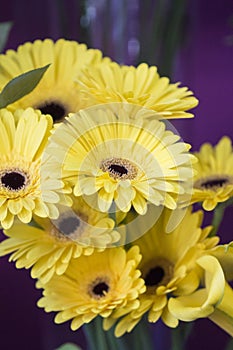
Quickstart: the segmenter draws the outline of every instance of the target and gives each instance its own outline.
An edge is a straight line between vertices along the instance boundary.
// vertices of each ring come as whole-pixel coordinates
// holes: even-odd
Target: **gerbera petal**
[[[108,193],[103,189],[101,189],[98,193],[98,205],[101,211],[103,212],[107,212],[109,209],[112,203],[113,198],[114,194],[115,193]]]
[[[163,209],[159,216],[148,232],[144,232],[146,223],[150,221],[150,216],[155,215],[153,210],[140,217],[135,226],[127,226],[129,236],[132,230],[135,236],[135,228],[140,234],[140,238],[133,241],[133,245],[139,247],[142,258],[138,265],[145,283],[146,289],[143,294],[139,295],[140,306],[126,315],[122,314],[116,326],[115,331],[116,335],[122,335],[130,329],[131,331],[139,323],[144,314],[148,312],[148,322],[156,322],[160,317],[166,325],[173,328],[178,326],[179,320],[190,321],[198,318],[210,316],[219,304],[223,295],[226,281],[220,262],[225,270],[229,272],[225,275],[231,279],[230,269],[233,265],[231,247],[223,246],[215,247],[219,240],[210,242],[208,236],[209,228],[201,228],[203,216],[201,211],[192,212],[190,208],[182,213],[179,209],[174,210]],[[172,213],[173,216],[179,216],[179,220],[168,233],[166,229]],[[109,325],[117,322],[119,314],[115,310],[110,317]],[[227,254],[223,253],[224,247]],[[109,324],[106,320],[105,326]]]
[[[170,131],[166,130],[164,123],[157,120],[150,120],[139,118],[135,120],[131,117],[135,112],[135,106],[129,104],[126,109],[124,103],[120,103],[115,106],[105,104],[105,105],[83,110],[67,118],[67,123],[62,123],[54,132],[46,149],[46,153],[52,156],[56,147],[64,156],[56,159],[55,169],[61,169],[59,175],[52,171],[52,167],[48,168],[55,179],[61,178],[64,182],[74,179],[74,196],[88,195],[88,196],[96,194],[98,198],[97,202],[101,211],[107,211],[114,202],[120,210],[125,212],[129,211],[137,193],[141,193],[134,207],[141,213],[145,213],[147,202],[157,205],[164,205],[172,209],[176,208],[179,195],[186,192],[186,184],[192,176],[192,170],[188,171],[192,166],[193,155],[188,153],[189,145],[179,142],[179,138]],[[62,140],[63,133],[69,135],[71,144],[64,144]],[[137,108],[137,115],[144,114],[144,110]]]
[[[179,88],[179,84],[173,84],[169,83],[169,79],[165,77],[160,77],[155,66],[150,67],[145,63],[141,63],[138,67],[128,66],[121,66],[114,62],[104,62],[99,66],[84,70],[79,82],[82,88],[82,91],[88,100],[90,105],[104,103],[126,101],[135,105],[144,106],[157,112],[157,118],[180,118],[191,117],[192,113],[185,113],[185,111],[197,105],[198,101],[192,96],[192,92],[185,88]]]
[[[52,118],[47,115],[43,115],[37,110],[30,108],[25,109],[19,109],[12,113],[6,109],[0,110],[0,123],[7,133],[4,137],[8,137],[7,148],[0,147],[0,203],[1,207],[0,212],[0,218],[2,226],[7,229],[12,225],[13,221],[12,215],[17,216],[22,221],[26,223],[30,222],[32,217],[32,212],[45,217],[50,215],[50,212],[54,214],[52,210],[47,210],[46,202],[59,202],[62,198],[67,196],[62,191],[63,183],[52,179],[48,173],[47,177],[43,177],[43,172],[41,169],[41,156],[48,139],[52,126]],[[34,132],[34,131],[36,131],[36,138]]]
[[[24,207],[18,214],[18,218],[24,223],[29,223],[31,221],[32,217],[32,212],[27,210]]]
[[[222,299],[224,291],[225,286],[225,282],[224,275],[218,260],[211,256],[206,256],[201,257],[196,262],[204,269],[205,273],[205,288],[198,290],[193,293],[189,295],[176,298],[172,298],[169,300],[168,307],[171,313],[176,317],[181,320],[186,321],[191,321],[200,318],[209,316],[214,310],[214,306]]]
[[[18,200],[9,200],[8,203],[8,207],[10,211],[13,215],[17,215],[22,209],[23,205],[23,203],[20,199]]]
[[[71,324],[72,329],[76,329],[85,323],[89,323],[94,318],[99,315],[105,318],[110,316],[115,309],[129,312],[138,305],[137,297],[142,287],[141,280],[137,273],[133,278],[137,265],[129,257],[122,247],[104,250],[103,252],[95,252],[89,257],[82,256],[71,261],[65,273],[62,276],[54,275],[48,283],[44,284],[40,281],[39,288],[44,287],[43,297],[38,303],[38,307],[43,307],[48,311],[60,311],[56,317],[55,321],[59,323],[72,319]],[[120,260],[120,271],[118,263]],[[128,279],[130,283],[125,283]],[[111,267],[108,263],[111,262]],[[64,311],[64,304],[66,310]]]
[[[205,210],[210,211],[214,210],[218,203],[227,201],[233,194],[233,173],[232,169],[233,163],[233,153],[232,144],[230,138],[223,136],[215,146],[212,146],[208,143],[203,144],[199,150],[201,151],[194,153],[198,160],[198,162],[194,164],[194,185],[193,194],[191,199],[191,203],[202,202],[202,205]]]
[[[34,215],[32,226],[23,224],[18,222],[8,230],[4,231],[5,235],[9,237],[0,243],[0,257],[10,253],[10,261],[16,261],[16,268],[31,268],[31,274],[33,278],[40,278],[45,284],[55,274],[63,274],[68,267],[72,259],[78,258],[82,256],[91,256],[96,251],[104,251],[105,247],[110,247],[116,243],[121,239],[121,235],[114,229],[114,221],[108,217],[108,214],[97,211],[81,198],[73,198],[73,204],[72,208],[60,207],[60,214],[58,219],[54,220],[41,218]],[[30,219],[30,212],[22,208],[20,219],[26,221]],[[133,260],[135,254],[138,259],[140,257],[138,249],[129,254],[129,259]],[[83,243],[88,239],[89,245]],[[35,223],[39,227],[33,227]],[[10,213],[13,221],[14,216]],[[123,249],[122,254],[126,254]],[[121,256],[119,252],[118,259]],[[7,216],[7,220],[11,219]]]
[[[87,104],[86,100],[81,97],[79,85],[75,83],[81,73],[82,68],[96,65],[102,61],[110,61],[110,59],[103,59],[100,51],[95,49],[87,49],[86,45],[64,39],[60,39],[54,42],[49,38],[44,40],[37,40],[32,43],[28,42],[18,47],[17,51],[12,50],[8,50],[0,56],[0,90],[12,79],[27,71],[42,67],[50,63],[50,66],[37,86],[32,92],[10,105],[10,110],[15,110],[21,108],[33,107],[41,110],[43,114],[50,114],[55,122],[62,120],[68,113],[77,111],[81,108],[84,108]],[[37,133],[36,128],[27,136],[30,140],[36,135],[35,144],[40,142],[40,138]],[[31,149],[25,144],[29,152],[33,153],[37,150],[32,147]]]

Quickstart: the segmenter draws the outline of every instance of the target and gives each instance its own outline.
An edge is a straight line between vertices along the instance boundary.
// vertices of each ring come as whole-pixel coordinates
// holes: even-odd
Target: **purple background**
[[[174,122],[175,126],[185,141],[192,144],[194,151],[198,149],[202,143],[208,141],[215,144],[224,135],[233,136],[233,111],[232,80],[233,45],[229,45],[233,40],[233,28],[229,21],[233,14],[233,5],[232,0],[190,0],[189,5],[189,24],[186,36],[186,42],[176,58],[174,81],[180,81],[194,91],[200,102],[199,106],[194,110],[195,118],[191,120],[181,120]],[[36,307],[36,302],[40,296],[40,292],[36,290],[28,272],[24,270],[16,270],[13,264],[8,263],[6,258],[1,258],[0,267],[0,348],[6,350],[20,349],[29,350],[53,350],[58,346],[67,341],[72,341],[81,344],[84,340],[81,332],[70,332],[68,324],[62,325],[54,325],[52,321],[54,315],[48,314]],[[28,0],[14,1],[7,0],[1,5],[0,22],[10,20],[15,22],[6,47],[15,49],[20,43],[38,38],[51,37],[55,39],[64,36],[69,39],[84,40],[79,24],[81,10],[80,1],[59,2],[64,5],[58,9],[55,1],[49,0],[32,1]],[[190,349],[203,349],[222,350],[230,338],[219,328],[207,320],[199,320],[195,322],[194,330],[186,347]],[[127,55],[125,51],[127,47],[119,39],[119,30],[117,14],[121,15],[122,7],[118,9],[114,17],[109,19],[114,25],[107,34],[113,38],[112,46],[101,46],[104,40],[101,26],[98,17],[94,19],[95,36],[92,41],[92,46],[103,49],[106,55],[110,55],[113,59],[120,60]],[[168,329],[161,324],[157,324],[154,328],[156,342],[155,349],[167,350],[171,349],[167,340]],[[137,32],[137,8],[133,5],[137,2],[130,0],[132,5],[128,10],[129,18],[124,25],[128,34],[135,36]],[[221,228],[222,243],[232,240],[232,213],[228,210]],[[127,63],[131,63],[129,58]]]

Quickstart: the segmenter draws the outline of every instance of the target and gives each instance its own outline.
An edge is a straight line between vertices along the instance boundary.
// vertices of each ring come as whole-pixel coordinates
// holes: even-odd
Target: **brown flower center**
[[[90,296],[96,299],[98,299],[104,297],[108,293],[110,289],[109,285],[108,280],[107,278],[100,278],[98,277],[94,282],[93,281],[89,287],[89,291],[88,291]]]
[[[99,282],[101,283],[96,284],[93,288],[92,290],[95,295],[96,293],[96,295],[101,297],[105,295],[108,291],[109,290],[109,286],[104,282]]]
[[[149,287],[157,287],[161,285],[165,285],[171,280],[173,273],[173,264],[168,260],[164,258],[158,258],[158,259],[150,261],[144,266],[142,270],[144,270],[143,277],[145,281],[146,286]]]
[[[216,176],[211,176],[197,180],[194,185],[195,188],[200,189],[210,189],[215,190],[219,188],[227,186],[229,184],[233,184],[233,177],[232,179],[228,176],[223,176],[225,175],[220,176],[218,175],[214,175]]]
[[[54,123],[62,121],[64,118],[68,113],[67,109],[60,103],[51,101],[52,102],[46,102],[43,104],[36,107],[34,107],[40,110],[42,114],[48,114],[52,116]]]
[[[71,234],[77,230],[80,225],[80,219],[77,217],[66,217],[68,218],[64,218],[59,224],[59,230],[64,234],[69,236]]]
[[[101,170],[105,172],[108,172],[111,177],[115,179],[120,179],[125,180],[127,179],[132,180],[136,177],[138,172],[138,168],[133,163],[126,159],[118,158],[110,158],[103,160],[100,166]]]
[[[148,286],[153,286],[158,284],[163,280],[165,273],[164,269],[160,266],[156,266],[156,267],[150,269],[147,274],[145,278],[145,284]]]
[[[0,179],[2,187],[12,191],[18,191],[24,189],[28,181],[28,179],[27,175],[23,172],[19,170],[15,169],[11,169],[13,170],[8,170],[1,173],[0,175]]]
[[[82,214],[83,213],[76,213],[70,209],[70,210],[60,214],[59,218],[57,219],[52,220],[52,222],[53,226],[51,230],[51,234],[61,241],[72,240],[78,241],[81,237],[83,233],[85,230],[86,225],[88,221],[88,217],[87,216]]]

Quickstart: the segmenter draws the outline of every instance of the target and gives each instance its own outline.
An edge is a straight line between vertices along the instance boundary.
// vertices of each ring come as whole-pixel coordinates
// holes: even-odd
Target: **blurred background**
[[[12,24],[6,44],[2,51],[10,48],[17,49],[18,45],[28,41],[50,37],[55,40],[61,37],[86,43],[90,47],[101,49],[105,55],[120,63],[135,65],[141,62],[146,62],[151,65],[157,65],[160,75],[167,75],[173,83],[178,81],[192,90],[201,103],[194,109],[195,119],[174,121],[174,125],[184,140],[192,145],[194,151],[198,150],[201,144],[208,141],[215,145],[223,135],[233,136],[233,100],[232,96],[233,68],[233,0],[85,0],[42,0],[38,1],[24,0],[1,1],[0,23],[10,21]],[[53,325],[53,315],[45,313],[36,307],[36,302],[40,296],[40,291],[36,290],[28,272],[24,270],[16,270],[13,263],[8,263],[7,258],[1,258],[0,263],[0,348],[4,350],[22,349],[27,350],[54,350],[63,343],[70,341],[80,345],[85,349],[85,341],[82,331],[75,332],[69,331],[69,324]],[[199,320],[195,322],[193,331],[187,343],[187,349],[204,349],[221,350],[225,348],[230,338],[209,320]],[[158,322],[153,328],[156,350],[171,350],[167,334],[171,331]],[[223,243],[233,239],[231,212],[227,211],[220,231]]]

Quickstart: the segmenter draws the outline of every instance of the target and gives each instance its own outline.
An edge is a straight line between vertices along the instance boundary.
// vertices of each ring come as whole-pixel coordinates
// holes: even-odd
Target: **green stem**
[[[139,333],[140,340],[142,345],[140,349],[149,349],[147,350],[153,349],[152,339],[151,335],[150,326],[149,328],[150,324],[149,324],[146,319],[142,319],[139,325],[138,333]]]
[[[93,321],[89,324],[87,324],[82,327],[83,330],[85,335],[86,343],[87,341],[88,350],[96,350],[95,334],[94,332]]]
[[[163,35],[163,43],[161,55],[159,63],[160,71],[160,75],[172,76],[174,60],[175,60],[176,54],[183,40],[183,35],[185,30],[184,25],[185,12],[187,7],[187,0],[174,0],[170,2],[169,12],[164,19],[166,22]]]
[[[185,346],[189,336],[193,327],[193,323],[191,322],[187,323],[181,323],[178,328],[172,330],[172,345],[171,350],[185,350]]]
[[[12,22],[3,22],[1,23],[0,24],[0,53],[2,52],[7,42],[9,35],[11,29],[13,24]]]
[[[87,346],[88,350],[127,350],[131,349],[136,350],[143,350],[141,349],[149,350],[153,350],[153,345],[149,325],[147,321],[143,319],[131,333],[126,334],[120,338],[116,338],[114,335],[114,330],[112,329],[106,332],[102,328],[102,321],[101,317],[98,317],[91,322],[83,327],[86,336]]]
[[[225,209],[233,204],[233,198],[230,198],[228,201],[221,203],[220,202],[214,211],[214,215],[213,217],[212,224],[213,228],[209,235],[209,237],[212,237],[216,235],[220,226],[224,215]]]
[[[109,350],[108,343],[107,345],[107,340],[105,332],[102,327],[102,319],[99,317],[97,317],[95,321],[96,329],[96,340],[98,345],[99,346],[95,348],[98,349],[105,350]]]
[[[227,346],[225,350],[232,350],[233,348],[233,339],[231,338],[227,344]]]
[[[106,331],[106,335],[108,340],[109,345],[109,349],[114,350],[128,350],[128,348],[126,342],[124,341],[124,337],[120,338],[116,338],[114,335],[114,331],[112,330],[111,330],[107,332]]]
[[[108,349],[115,350],[126,350],[128,349],[125,343],[124,342],[123,338],[119,339],[114,336],[113,330],[108,331],[104,331],[102,327],[102,318],[100,317],[96,317],[92,322],[88,324],[83,327],[86,338],[88,350],[110,350]]]

